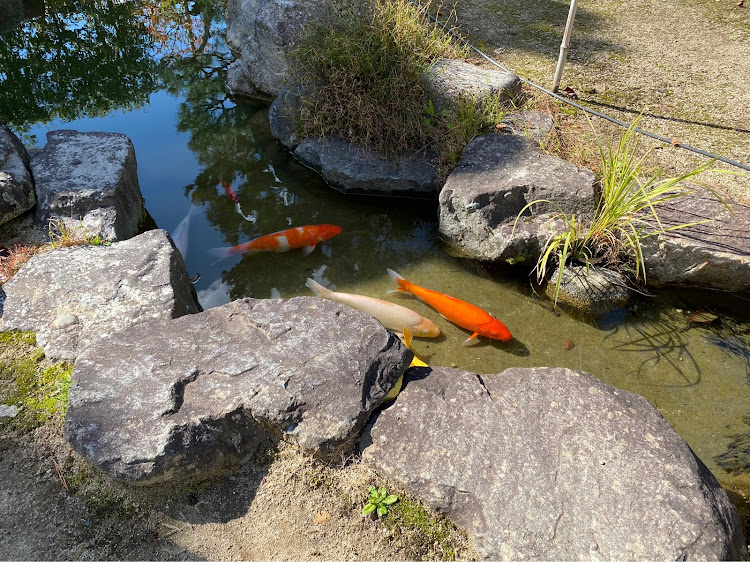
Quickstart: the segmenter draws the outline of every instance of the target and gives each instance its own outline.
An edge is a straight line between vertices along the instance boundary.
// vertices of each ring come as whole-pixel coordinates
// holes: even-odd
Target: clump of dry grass
[[[468,142],[478,134],[489,131],[504,117],[499,100],[484,100],[480,105],[474,100],[460,100],[455,107],[437,112],[429,96],[424,76],[430,66],[441,58],[463,59],[467,53],[464,47],[456,44],[451,37],[429,19],[426,3],[417,7],[408,0],[377,0],[363,10],[343,0],[338,0],[324,24],[309,24],[292,56],[297,81],[310,87],[303,93],[300,114],[301,134],[306,137],[336,136],[390,155],[431,147],[435,150],[442,175],[450,171]]]
[[[0,255],[0,285],[2,285],[15,275],[22,266],[34,255],[42,251],[43,246],[26,245],[18,244],[4,250],[4,255]]]

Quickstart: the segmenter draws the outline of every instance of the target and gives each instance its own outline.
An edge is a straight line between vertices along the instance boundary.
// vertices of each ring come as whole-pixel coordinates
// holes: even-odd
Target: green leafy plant
[[[362,515],[369,515],[374,512],[376,513],[378,517],[382,517],[388,513],[387,505],[391,505],[398,501],[398,496],[394,495],[388,495],[385,487],[381,486],[377,488],[371,484],[368,488],[369,496],[368,500],[362,509]]]
[[[68,220],[58,218],[54,218],[49,220],[48,229],[50,241],[48,245],[52,248],[61,248],[79,245],[92,245],[97,246],[110,244],[98,234],[91,234],[81,222],[76,225],[73,224],[72,219]]]
[[[559,266],[556,282],[555,303],[559,294],[563,266],[573,259],[588,265],[601,263],[610,267],[630,269],[636,278],[647,279],[641,242],[647,237],[707,222],[711,219],[664,226],[657,211],[660,205],[686,195],[693,190],[683,183],[692,180],[712,167],[716,160],[708,161],[687,172],[675,177],[664,177],[661,171],[644,178],[644,168],[649,152],[639,153],[640,135],[637,131],[638,117],[621,136],[617,144],[604,147],[595,131],[601,164],[600,193],[593,220],[587,225],[574,215],[569,216],[554,203],[548,200],[535,200],[525,205],[516,218],[514,229],[524,212],[534,205],[547,204],[557,209],[550,219],[551,233],[543,247],[535,268],[539,282],[543,281],[552,267]],[[722,198],[707,186],[700,184],[722,202]]]

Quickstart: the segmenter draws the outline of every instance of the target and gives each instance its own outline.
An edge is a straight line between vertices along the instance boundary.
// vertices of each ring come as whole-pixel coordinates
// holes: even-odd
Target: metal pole
[[[570,8],[566,25],[564,32],[563,39],[561,44],[559,57],[553,83],[552,91],[557,93],[563,69],[566,60],[571,36],[577,8],[577,0],[571,0]]]

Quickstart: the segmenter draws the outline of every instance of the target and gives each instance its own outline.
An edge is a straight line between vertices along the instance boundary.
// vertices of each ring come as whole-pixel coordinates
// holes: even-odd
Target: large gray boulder
[[[479,553],[487,559],[602,560],[634,560],[737,559],[746,555],[739,517],[723,489],[682,439],[643,397],[608,386],[586,373],[559,368],[512,368],[498,374],[484,375],[446,368],[408,370],[404,388],[392,406],[382,412],[362,438],[363,459],[387,477],[395,480],[469,532]]]
[[[133,326],[83,351],[75,365],[64,434],[72,447],[97,467],[118,478],[142,484],[183,478],[224,464],[246,461],[261,440],[287,433],[304,447],[337,462],[352,446],[363,424],[408,366],[413,355],[402,343],[371,317],[340,304],[312,297],[298,297],[287,301],[244,299],[194,315]]]
[[[294,155],[304,164],[319,172],[330,185],[345,192],[399,195],[415,195],[434,198],[439,185],[437,169],[433,162],[434,154],[428,150],[394,157],[385,155],[373,149],[366,149],[336,137],[329,137],[324,139],[310,138],[301,141],[294,151]]]
[[[143,201],[138,181],[136,157],[132,142],[122,133],[82,132],[67,130],[58,130],[47,133],[47,145],[31,159],[31,168],[36,184],[38,202],[36,214],[41,227],[45,227],[50,219],[64,220],[73,229],[82,226],[89,233],[111,241],[128,239],[136,234],[143,212]]]
[[[544,243],[561,225],[561,221],[549,221],[561,208],[569,217],[592,218],[595,209],[594,186],[597,179],[592,172],[541,151],[534,140],[521,136],[505,134],[490,134],[474,138],[467,147],[460,161],[447,179],[439,197],[439,230],[450,254],[484,261],[531,262],[536,260]],[[518,215],[527,204],[536,200],[546,200],[550,202],[533,205],[524,212],[514,233],[514,224]]]
[[[0,125],[0,224],[6,223],[33,208],[36,202],[33,180],[31,175],[28,154],[20,141],[13,132],[4,125]]]
[[[106,246],[80,246],[53,250],[33,256],[3,288],[6,294],[0,328],[34,331],[48,358],[74,360],[83,348],[108,337],[117,330],[152,319],[173,318],[200,311],[183,259],[164,230],[152,230],[129,240]]]
[[[672,285],[693,285],[728,291],[744,291],[750,289],[750,207],[729,201],[726,206],[709,194],[695,191],[658,206],[657,212],[664,228],[694,222],[709,221],[694,226],[644,238],[642,248],[646,270],[646,282],[655,286]]]
[[[229,0],[227,4],[227,42],[235,57],[235,61],[229,66],[227,74],[227,84],[236,93],[247,96],[273,98],[289,80],[289,71],[288,52],[300,37],[304,23],[319,20],[327,3],[314,0]]]

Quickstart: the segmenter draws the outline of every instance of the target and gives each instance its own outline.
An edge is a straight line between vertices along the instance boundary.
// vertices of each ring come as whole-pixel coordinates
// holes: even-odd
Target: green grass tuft
[[[388,511],[381,519],[382,524],[388,528],[394,535],[404,537],[407,542],[408,556],[414,559],[453,560],[457,559],[461,553],[457,552],[455,546],[457,537],[462,533],[451,522],[441,516],[432,514],[428,511],[417,501],[407,496],[401,495],[398,502],[388,507]]]

